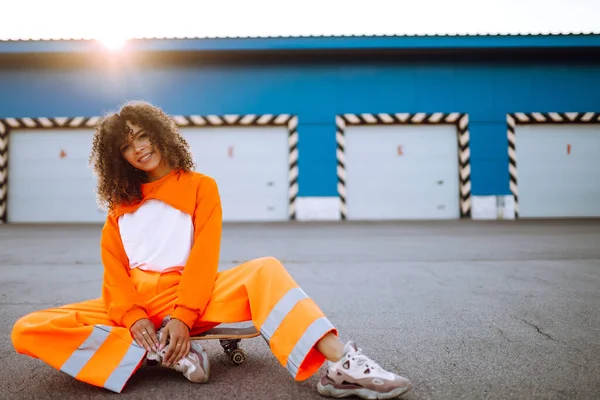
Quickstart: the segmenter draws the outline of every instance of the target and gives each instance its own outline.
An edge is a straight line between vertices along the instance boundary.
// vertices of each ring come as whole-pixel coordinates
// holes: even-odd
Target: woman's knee
[[[276,258],[271,256],[267,256],[259,259],[261,268],[267,270],[271,272],[274,271],[278,271],[285,270],[285,268],[281,262]]]
[[[255,274],[266,274],[271,276],[274,275],[279,274],[282,272],[286,272],[285,268],[281,262],[277,258],[270,256],[266,256],[251,260],[246,264],[246,268],[250,271]]]
[[[14,323],[13,328],[11,334],[11,339],[16,350],[20,353],[23,349],[22,346],[24,341],[24,337],[31,331],[31,327],[32,325],[31,320],[35,317],[34,313],[30,313],[20,318]]]
[[[20,317],[13,325],[12,335],[19,335],[25,331],[26,331],[29,324],[28,323],[28,319],[29,321],[32,317],[32,313]]]

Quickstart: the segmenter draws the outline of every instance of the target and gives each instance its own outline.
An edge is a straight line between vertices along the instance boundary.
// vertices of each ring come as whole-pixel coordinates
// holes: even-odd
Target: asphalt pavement
[[[600,221],[451,221],[445,222],[225,224],[221,258],[223,270],[255,257],[272,256],[279,258],[302,287],[319,305],[340,331],[342,340],[355,340],[360,347],[384,367],[410,378],[414,387],[405,399],[600,399]],[[305,381],[296,383],[272,355],[261,337],[241,342],[249,357],[240,367],[232,366],[216,341],[205,343],[212,361],[212,379],[207,385],[192,384],[175,371],[157,367],[145,367],[132,378],[121,395],[81,383],[35,359],[16,354],[9,337],[13,324],[22,314],[100,296],[102,269],[98,250],[100,231],[99,225],[0,225],[0,399],[230,399],[321,399],[316,390],[317,375]]]

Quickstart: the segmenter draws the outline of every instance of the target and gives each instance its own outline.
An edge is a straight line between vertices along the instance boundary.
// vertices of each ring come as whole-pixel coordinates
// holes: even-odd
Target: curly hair
[[[179,171],[190,171],[195,167],[188,143],[181,135],[175,122],[159,108],[146,102],[131,102],[125,104],[118,112],[107,115],[96,124],[93,139],[92,150],[89,160],[98,179],[97,184],[97,194],[98,204],[111,210],[118,204],[134,204],[142,200],[141,184],[146,182],[146,173],[135,168],[125,160],[120,150],[121,146],[126,140],[130,130],[125,121],[141,126],[148,134],[153,148],[159,151],[163,160],[172,168]]]

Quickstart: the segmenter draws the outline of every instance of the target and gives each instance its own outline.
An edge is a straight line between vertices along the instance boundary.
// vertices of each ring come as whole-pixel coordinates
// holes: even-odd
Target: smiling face
[[[120,145],[120,150],[125,160],[135,168],[146,173],[148,177],[148,181],[153,181],[167,174],[171,169],[163,163],[162,156],[158,150],[152,144],[150,135],[140,126],[127,121],[126,122],[128,128],[127,136],[124,142]]]

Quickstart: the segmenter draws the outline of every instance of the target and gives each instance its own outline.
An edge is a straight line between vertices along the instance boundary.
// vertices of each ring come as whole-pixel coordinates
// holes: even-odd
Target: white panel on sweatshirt
[[[193,236],[194,228],[191,216],[174,208],[159,200],[151,199],[146,201],[135,212],[125,214],[119,218],[120,232],[125,251],[129,259],[131,269],[138,268],[149,271],[164,272],[171,270],[182,270],[188,258],[193,242]]]

